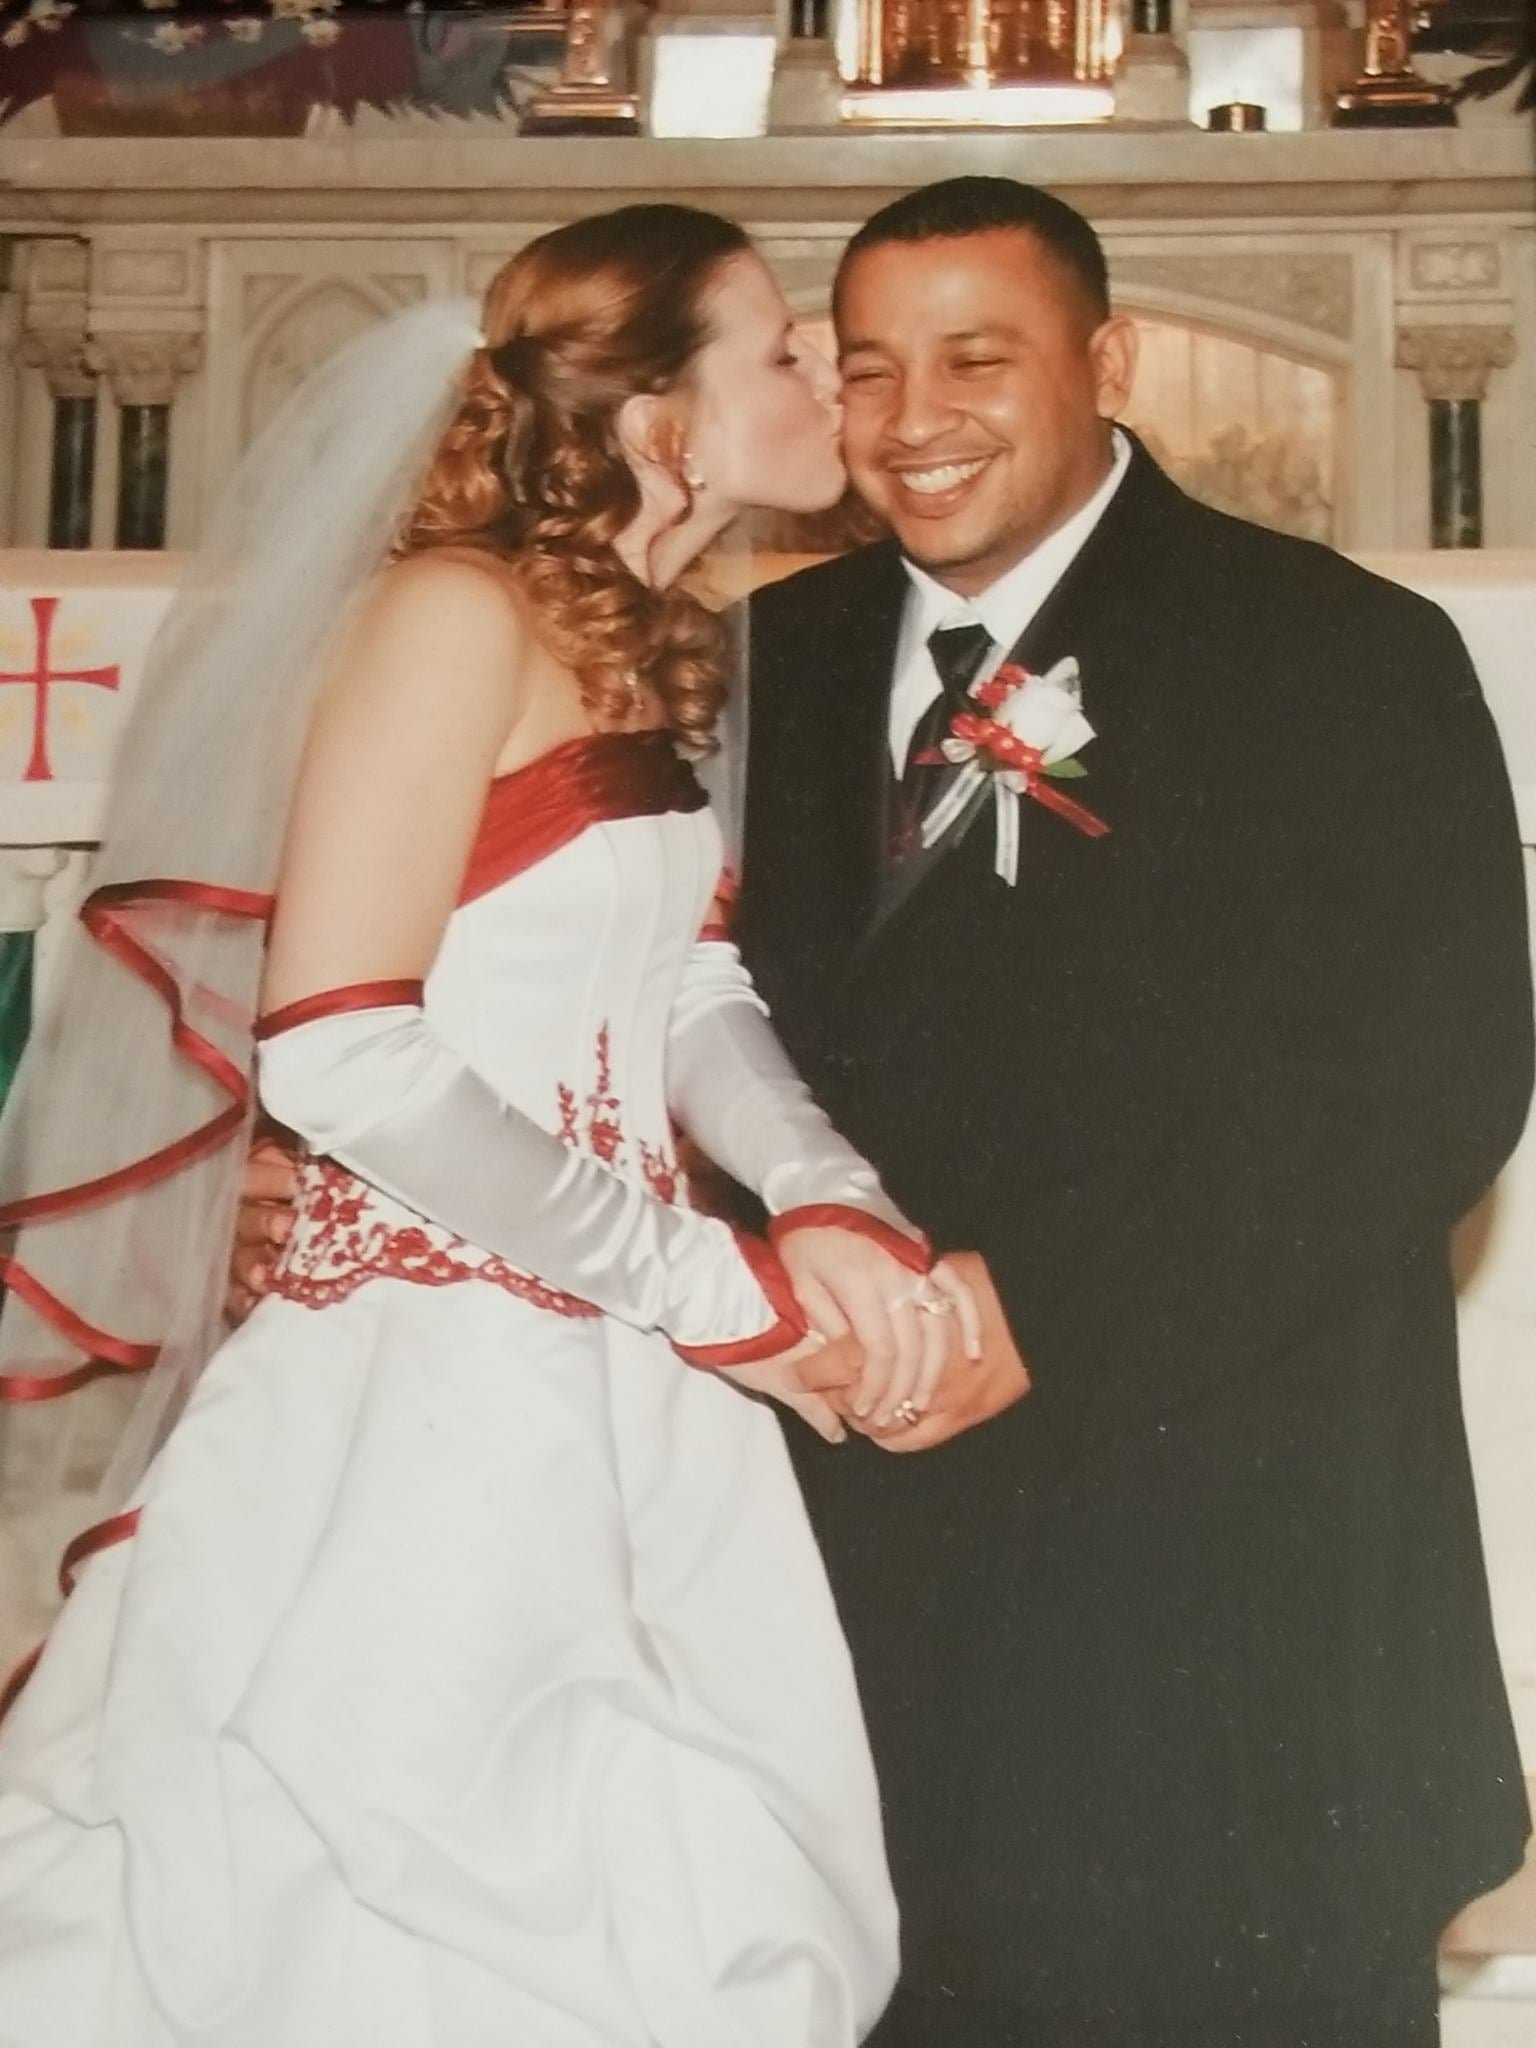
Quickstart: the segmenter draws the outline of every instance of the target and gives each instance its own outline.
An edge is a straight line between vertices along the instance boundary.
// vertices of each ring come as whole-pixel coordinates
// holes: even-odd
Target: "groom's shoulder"
[[[1389,676],[1395,689],[1405,668],[1412,668],[1433,696],[1448,684],[1459,691],[1465,683],[1466,657],[1460,634],[1450,617],[1435,602],[1320,542],[1279,532],[1208,507],[1192,505],[1179,594],[1168,599],[1205,646],[1215,645],[1256,673],[1334,679],[1348,693],[1375,697]]]
[[[867,619],[869,606],[889,583],[900,596],[900,580],[892,575],[895,553],[890,541],[876,542],[804,568],[759,587],[751,597],[749,610],[754,640],[800,639],[809,633],[818,634]]]
[[[1206,557],[1202,586],[1223,596],[1227,608],[1243,617],[1251,629],[1283,641],[1334,635],[1353,626],[1370,633],[1436,631],[1449,627],[1445,614],[1431,601],[1346,556],[1327,543],[1281,532],[1206,506],[1190,506]]]

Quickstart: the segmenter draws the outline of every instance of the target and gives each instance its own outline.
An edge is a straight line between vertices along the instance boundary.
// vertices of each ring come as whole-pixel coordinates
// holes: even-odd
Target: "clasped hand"
[[[924,1451],[1002,1412],[1029,1391],[1029,1376],[1013,1342],[983,1260],[977,1253],[952,1253],[921,1279],[871,1240],[845,1228],[815,1227],[791,1232],[779,1252],[811,1327],[802,1344],[760,1364],[730,1369],[725,1375],[748,1391],[767,1395],[787,1407],[830,1442],[841,1442],[851,1427],[893,1453]],[[254,1148],[245,1175],[227,1307],[232,1320],[243,1319],[263,1293],[293,1222],[295,1162],[281,1145],[265,1141]],[[937,1314],[917,1307],[922,1298],[946,1300],[953,1312]]]
[[[912,1452],[936,1446],[1005,1410],[1029,1391],[1029,1376],[1013,1341],[983,1260],[975,1253],[952,1254],[920,1280],[873,1242],[843,1228],[818,1228],[796,1231],[780,1243],[780,1255],[811,1325],[811,1335],[797,1350],[731,1376],[752,1390],[773,1395],[831,1442],[842,1442],[850,1426],[892,1452]],[[939,1313],[919,1306],[924,1300],[948,1305]]]

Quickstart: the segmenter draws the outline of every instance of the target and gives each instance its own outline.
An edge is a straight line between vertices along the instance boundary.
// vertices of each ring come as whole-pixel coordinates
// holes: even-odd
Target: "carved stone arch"
[[[247,337],[241,389],[241,448],[245,447],[299,384],[341,347],[401,307],[394,279],[369,280],[356,277],[331,276],[300,279],[262,308],[256,329]]]
[[[1185,489],[1218,508],[1313,540],[1332,541],[1339,537],[1341,505],[1346,501],[1349,463],[1349,344],[1338,338],[1279,316],[1191,295],[1141,287],[1117,298],[1117,309],[1137,323],[1142,355],[1125,419]]]
[[[1115,290],[1114,309],[1135,319],[1175,323],[1215,335],[1230,336],[1322,366],[1348,367],[1354,356],[1350,337],[1274,309],[1263,309],[1232,299],[1139,281]]]

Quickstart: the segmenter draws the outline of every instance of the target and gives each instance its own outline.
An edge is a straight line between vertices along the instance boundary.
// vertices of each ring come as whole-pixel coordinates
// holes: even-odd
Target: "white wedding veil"
[[[267,918],[297,764],[327,647],[395,542],[451,415],[478,335],[475,303],[431,302],[390,319],[341,350],[289,400],[241,463],[151,651],[116,767],[109,816],[87,899],[0,1124],[0,1269],[9,1294],[0,1328],[0,1644],[9,1649],[49,1621],[56,1575],[132,1526],[124,1507],[222,1333],[220,1310],[235,1206],[252,1118],[252,1032]]]

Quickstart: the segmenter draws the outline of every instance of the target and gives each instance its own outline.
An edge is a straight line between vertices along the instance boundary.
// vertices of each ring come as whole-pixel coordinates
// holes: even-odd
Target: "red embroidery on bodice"
[[[632,1161],[649,1190],[669,1205],[678,1202],[682,1178],[678,1164],[669,1148],[652,1146],[642,1140],[632,1146],[624,1131],[622,1106],[612,1087],[610,1027],[605,1022],[597,1036],[594,1087],[583,1100],[568,1083],[558,1086],[559,1131],[563,1140],[577,1149],[586,1150],[620,1173]]]
[[[301,1165],[294,1227],[273,1280],[271,1292],[309,1307],[334,1306],[373,1278],[393,1278],[433,1287],[473,1280],[495,1285],[549,1312],[573,1318],[592,1318],[601,1312],[588,1303],[538,1279],[410,1210],[330,1158],[310,1158]],[[558,1131],[564,1142],[622,1174],[632,1164],[653,1194],[670,1204],[680,1199],[681,1174],[668,1149],[631,1143],[624,1130],[622,1103],[612,1088],[611,1032],[605,1023],[597,1036],[593,1085],[584,1097],[566,1082],[557,1085]]]
[[[297,1200],[299,1218],[270,1291],[314,1309],[337,1304],[373,1278],[393,1278],[432,1288],[472,1280],[496,1285],[544,1310],[572,1318],[593,1318],[601,1311],[514,1268],[498,1256],[484,1252],[427,1220],[398,1221],[412,1214],[331,1159],[311,1158],[301,1167]]]

